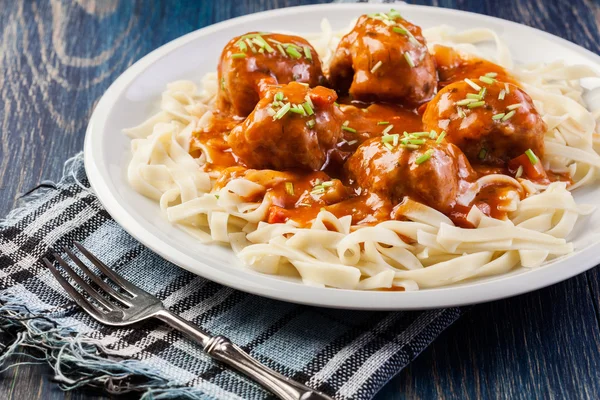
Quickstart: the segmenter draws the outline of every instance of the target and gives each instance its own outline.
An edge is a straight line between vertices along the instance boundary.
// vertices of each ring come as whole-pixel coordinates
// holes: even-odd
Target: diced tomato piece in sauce
[[[285,209],[275,206],[271,206],[269,209],[268,218],[267,222],[270,224],[279,223],[283,223],[287,221],[288,220],[288,216],[286,214]]]
[[[534,165],[526,154],[523,154],[509,161],[509,170],[514,174],[518,170],[519,166],[523,166],[523,175],[528,178],[534,180],[542,180],[547,179],[547,174],[540,161],[539,160]]]

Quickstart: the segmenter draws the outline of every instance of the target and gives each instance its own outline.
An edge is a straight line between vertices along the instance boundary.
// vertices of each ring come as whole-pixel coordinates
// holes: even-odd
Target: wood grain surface
[[[201,0],[197,1],[69,0],[0,0],[0,217],[13,208],[19,195],[43,180],[55,180],[60,177],[64,161],[82,149],[85,128],[95,104],[107,87],[132,63],[155,48],[186,33],[222,20],[268,9],[320,2],[307,0]],[[600,398],[600,330],[599,326],[600,280],[599,270],[595,269],[562,283],[526,295],[476,306],[462,319],[450,328],[414,362],[379,393],[377,399],[454,399],[537,398],[541,399]],[[455,8],[495,16],[539,28],[569,40],[597,53],[600,49],[600,3],[590,0],[553,0],[439,0],[414,3]],[[81,390],[63,394],[52,381],[50,367],[26,365],[12,368],[0,375],[0,399],[84,399],[105,398],[100,393]]]

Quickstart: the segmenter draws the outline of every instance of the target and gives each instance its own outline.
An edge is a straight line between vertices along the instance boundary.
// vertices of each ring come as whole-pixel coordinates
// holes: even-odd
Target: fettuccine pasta
[[[267,223],[268,214],[273,202],[268,177],[259,182],[240,177],[231,179],[221,186],[215,184],[221,173],[204,167],[215,158],[209,148],[190,149],[194,133],[201,131],[213,121],[220,82],[216,73],[206,74],[198,86],[190,81],[178,81],[169,84],[163,94],[159,112],[138,126],[124,131],[131,137],[132,158],[128,168],[128,181],[137,192],[157,201],[165,218],[203,243],[216,242],[227,243],[248,268],[267,274],[289,274],[290,269],[297,272],[303,283],[314,286],[362,290],[396,289],[411,290],[439,287],[474,278],[503,274],[517,267],[533,268],[575,251],[568,238],[578,220],[593,211],[593,207],[577,204],[570,191],[595,183],[600,166],[600,157],[595,148],[599,142],[596,126],[600,113],[588,110],[583,100],[584,90],[579,83],[579,79],[598,76],[591,68],[566,65],[562,60],[547,64],[515,65],[507,47],[493,31],[485,28],[460,32],[443,26],[423,30],[430,50],[436,45],[448,46],[458,51],[483,57],[478,48],[481,42],[494,43],[496,51],[492,61],[508,70],[530,96],[547,127],[544,138],[545,154],[541,161],[546,170],[571,176],[571,181],[536,182],[520,177],[489,175],[478,178],[462,196],[471,199],[492,181],[507,185],[502,205],[505,219],[493,218],[474,205],[465,216],[471,227],[458,226],[446,214],[408,197],[396,208],[394,219],[372,224],[353,225],[352,215],[339,216],[323,208],[307,227],[290,219],[285,222]],[[324,20],[321,34],[305,35],[318,54],[326,70],[345,32],[334,32]]]

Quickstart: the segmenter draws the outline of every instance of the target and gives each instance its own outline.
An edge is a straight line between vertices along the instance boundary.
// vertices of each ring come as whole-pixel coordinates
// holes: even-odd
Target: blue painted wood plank
[[[565,282],[530,294],[474,307],[461,321],[453,326],[428,349],[407,369],[380,393],[381,398],[438,398],[442,397],[471,399],[488,398],[558,398],[600,398],[600,352],[598,327],[595,321],[593,300],[587,288],[585,274]]]
[[[0,0],[0,217],[14,206],[16,196],[44,179],[56,179],[61,175],[63,162],[82,148],[85,128],[94,104],[114,79],[137,59],[170,40],[207,25],[234,17],[273,8],[327,1],[297,0],[252,0],[236,1],[212,0],[152,1],[131,0],[23,1]],[[598,319],[600,283],[598,272],[594,270],[563,283],[530,294],[478,306],[445,333],[408,368],[379,394],[378,399],[428,398],[600,398],[600,353]],[[413,3],[454,8],[496,16],[536,27],[565,38],[596,52],[600,52],[599,3],[587,0],[558,1],[518,0],[422,0]],[[24,399],[105,398],[97,392],[79,391],[65,395],[51,382],[48,367],[22,366],[0,375],[0,398]]]

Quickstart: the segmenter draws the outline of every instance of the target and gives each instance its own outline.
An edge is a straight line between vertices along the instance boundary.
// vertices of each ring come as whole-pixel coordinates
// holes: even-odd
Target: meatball
[[[484,59],[474,56],[471,54],[462,53],[454,48],[448,47],[437,44],[433,46],[432,53],[438,74],[438,89],[444,87],[453,82],[459,81],[468,78],[475,79],[483,75],[491,73],[499,81],[511,83],[516,83],[507,71],[503,67]]]
[[[425,130],[433,129],[438,131],[445,130],[447,134],[446,139],[460,148],[471,162],[503,167],[506,162],[530,149],[538,156],[542,157],[544,152],[544,143],[543,138],[547,128],[542,118],[535,109],[532,100],[523,90],[512,84],[500,82],[491,77],[481,76],[483,80],[459,81],[451,84],[442,89],[428,105],[423,116]]]
[[[449,212],[456,202],[462,180],[468,180],[472,178],[474,173],[468,161],[457,147],[443,140],[439,144],[436,140],[422,139],[415,140],[425,142],[417,146],[392,145],[392,143],[384,143],[382,138],[373,138],[363,143],[345,164],[345,168],[350,178],[355,180],[359,186],[371,192],[388,198],[394,203],[400,203],[405,195],[445,213]]]
[[[384,101],[417,104],[432,98],[436,88],[437,76],[433,59],[428,50],[420,28],[403,19],[395,11],[387,14],[362,15],[353,30],[343,38],[337,48],[330,65],[330,80],[334,87],[342,92],[348,92],[355,99],[365,101]]]
[[[335,104],[338,95],[333,91],[321,86],[311,89],[305,84],[293,82],[287,85],[271,87],[245,121],[233,129],[228,138],[228,143],[237,157],[249,168],[285,170],[294,169],[319,170],[327,163],[329,151],[334,147],[340,137],[343,115]]]
[[[321,67],[321,63],[316,51],[306,40],[300,37],[280,34],[266,33],[250,33],[233,39],[225,46],[220,59],[218,67],[218,78],[220,83],[217,100],[218,107],[221,111],[228,112],[244,117],[250,114],[262,96],[266,93],[269,85],[284,84],[294,81],[306,83],[313,87],[325,82]]]
[[[335,150],[331,153],[330,162],[331,165],[342,166],[347,159],[352,155],[361,143],[373,137],[380,137],[387,132],[393,130],[397,132],[409,131],[409,132],[422,130],[422,117],[413,109],[405,108],[398,105],[387,103],[374,103],[372,104],[353,102],[353,104],[343,104],[339,106],[343,114],[344,123],[342,127],[342,137]]]

